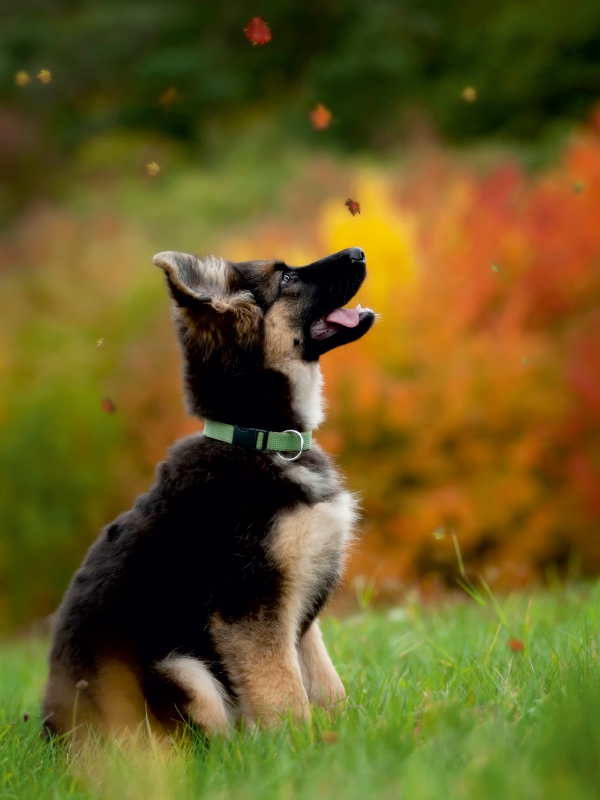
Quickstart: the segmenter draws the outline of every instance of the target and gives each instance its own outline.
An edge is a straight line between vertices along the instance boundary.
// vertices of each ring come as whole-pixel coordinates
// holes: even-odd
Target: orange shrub
[[[442,153],[429,154],[401,179],[363,172],[356,180],[356,195],[362,206],[361,217],[351,218],[339,197],[322,207],[311,239],[286,243],[273,226],[231,247],[241,257],[275,249],[296,262],[347,246],[358,245],[366,250],[370,275],[358,300],[379,312],[382,318],[372,333],[356,344],[325,357],[324,366],[330,414],[319,441],[337,453],[353,487],[363,494],[365,536],[352,560],[351,571],[407,581],[431,574],[450,580],[456,573],[456,558],[450,532],[455,531],[468,567],[483,570],[491,581],[513,586],[535,578],[549,565],[596,574],[600,566],[600,140],[591,133],[573,140],[558,168],[534,180],[517,164],[506,160],[485,174]],[[440,540],[431,533],[441,526],[447,534]]]

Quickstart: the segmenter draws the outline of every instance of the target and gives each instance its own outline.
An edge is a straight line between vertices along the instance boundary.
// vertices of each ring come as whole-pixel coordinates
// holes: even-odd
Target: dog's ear
[[[206,359],[217,349],[234,354],[236,349],[249,349],[256,343],[264,313],[255,302],[254,297],[250,291],[236,291],[232,289],[232,267],[222,259],[211,256],[202,259],[190,254],[167,251],[154,255],[153,262],[165,271],[169,291],[179,310],[178,314],[180,337],[185,333],[187,339],[191,334],[198,352]]]
[[[196,255],[171,251],[166,251],[154,255],[153,263],[164,270],[170,294],[175,302],[182,307],[191,307],[211,300],[215,296],[225,297],[229,292],[230,287],[231,271],[228,263],[222,259],[213,256],[209,256],[201,260]]]

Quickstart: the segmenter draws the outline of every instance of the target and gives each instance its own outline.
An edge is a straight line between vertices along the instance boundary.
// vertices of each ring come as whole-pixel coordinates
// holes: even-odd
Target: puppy
[[[159,735],[172,733],[183,722],[195,723],[208,734],[224,732],[238,719],[271,724],[287,713],[307,720],[311,703],[331,707],[345,697],[343,686],[324,646],[317,617],[339,582],[356,515],[355,503],[329,458],[310,436],[323,419],[319,359],[328,350],[357,340],[370,329],[376,316],[370,309],[344,309],[366,277],[365,255],[359,248],[350,248],[300,268],[273,261],[234,262],[167,251],[154,256],[154,263],[164,270],[183,356],[185,389],[190,412],[205,419],[205,431],[178,441],[158,469],[155,485],[101,532],[73,578],[57,614],[44,707],[47,730],[80,738],[90,727],[107,735],[149,727]]]

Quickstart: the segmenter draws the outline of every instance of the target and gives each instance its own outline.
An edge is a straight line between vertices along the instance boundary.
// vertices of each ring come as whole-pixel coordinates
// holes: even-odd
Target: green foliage
[[[106,523],[129,503],[137,490],[136,477],[142,471],[144,488],[150,484],[152,472],[128,463],[126,487],[122,478],[123,462],[139,456],[139,435],[122,421],[121,395],[117,399],[118,414],[107,414],[101,409],[102,398],[111,395],[122,374],[128,372],[127,353],[154,322],[158,297],[164,298],[161,278],[148,259],[138,273],[136,260],[128,250],[131,238],[120,236],[119,228],[100,231],[71,215],[38,215],[30,228],[36,232],[30,247],[22,246],[20,257],[2,277],[2,292],[5,304],[0,322],[0,380],[3,389],[0,402],[0,629],[14,628],[52,612],[86,549]],[[98,349],[97,340],[107,335],[109,345]]]
[[[259,115],[267,117],[280,138],[301,138],[349,148],[386,147],[397,143],[408,111],[427,114],[447,138],[458,141],[482,137],[534,138],[563,119],[582,119],[597,99],[600,79],[600,6],[590,0],[574,0],[569,5],[556,0],[495,0],[484,4],[469,0],[371,0],[312,0],[287,4],[266,0],[259,7],[273,30],[273,40],[263,47],[251,47],[242,30],[254,11],[242,0],[219,4],[184,0],[109,0],[74,3],[67,0],[7,0],[0,11],[0,96],[5,107],[0,122],[5,132],[0,143],[0,177],[10,187],[0,198],[6,212],[19,206],[40,183],[60,189],[57,173],[66,163],[63,157],[91,137],[124,128],[197,146],[206,154]],[[307,122],[307,110],[319,100],[333,109],[334,123],[328,131],[314,133]],[[15,86],[14,75],[24,69],[33,77],[42,68],[51,70],[52,82],[43,85],[34,79],[26,87]],[[467,84],[477,89],[478,101],[466,104],[460,93]],[[171,88],[177,97],[167,106],[159,100]]]
[[[60,379],[26,394],[6,410],[10,418],[10,425],[3,429],[0,441],[0,579],[3,589],[3,612],[0,623],[21,624],[36,616],[48,613],[65,587],[83,548],[106,521],[104,517],[106,501],[97,490],[108,481],[110,455],[120,428],[118,419],[108,419],[99,414],[99,400],[92,386]]]
[[[350,695],[347,708],[332,721],[318,710],[310,727],[286,720],[278,731],[234,733],[229,740],[181,742],[167,754],[158,749],[108,745],[91,746],[79,759],[72,758],[65,747],[49,745],[39,737],[36,710],[45,674],[45,643],[39,640],[4,645],[0,662],[0,744],[3,748],[0,772],[4,796],[24,798],[141,798],[167,800],[195,797],[242,800],[337,798],[343,800],[397,796],[422,799],[478,797],[525,800],[535,797],[596,797],[600,775],[597,753],[600,746],[600,673],[596,653],[600,631],[600,585],[510,598],[502,602],[509,629],[505,629],[489,606],[483,609],[470,601],[450,603],[446,608],[426,609],[412,601],[385,614],[367,610],[344,620],[326,619],[324,635]],[[514,654],[508,646],[509,636],[521,636],[525,650]]]

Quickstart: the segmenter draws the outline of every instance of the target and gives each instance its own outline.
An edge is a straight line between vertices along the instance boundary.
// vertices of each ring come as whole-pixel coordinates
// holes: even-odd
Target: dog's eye
[[[287,284],[289,283],[296,282],[297,278],[297,276],[295,275],[286,273],[282,273],[282,277],[281,280],[282,284]]]

